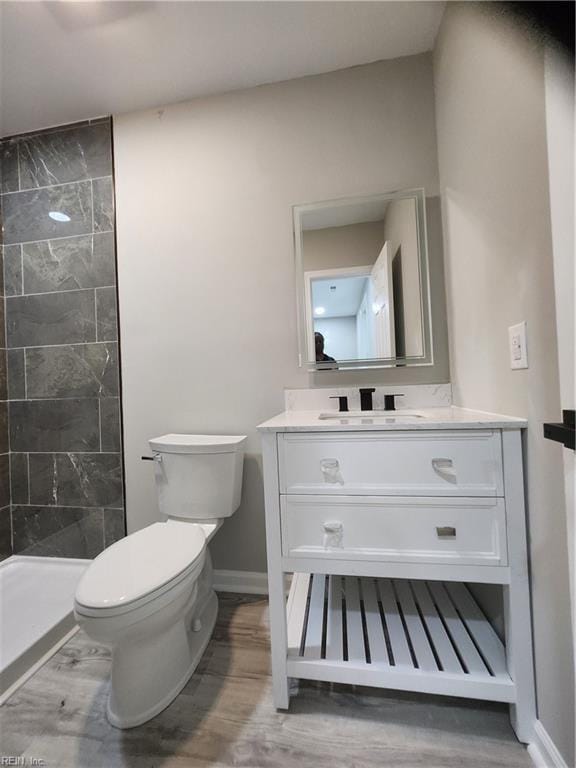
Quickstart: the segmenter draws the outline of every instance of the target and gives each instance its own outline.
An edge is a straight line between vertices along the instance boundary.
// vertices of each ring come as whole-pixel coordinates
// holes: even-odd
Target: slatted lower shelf
[[[290,677],[374,686],[508,702],[515,701],[515,686],[507,671],[505,648],[465,585],[461,583],[310,574],[294,574],[287,607],[288,625],[287,673]]]

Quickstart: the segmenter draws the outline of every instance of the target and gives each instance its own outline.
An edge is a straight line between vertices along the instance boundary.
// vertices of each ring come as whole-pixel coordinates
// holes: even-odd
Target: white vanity
[[[360,417],[314,411],[287,411],[259,426],[263,443],[267,544],[274,698],[277,709],[289,707],[289,678],[319,680],[507,702],[511,705],[511,722],[521,742],[531,741],[535,710],[521,436],[524,420],[447,407]],[[505,616],[505,645],[500,639],[471,595],[470,583],[502,584]],[[286,602],[287,574],[294,574]]]

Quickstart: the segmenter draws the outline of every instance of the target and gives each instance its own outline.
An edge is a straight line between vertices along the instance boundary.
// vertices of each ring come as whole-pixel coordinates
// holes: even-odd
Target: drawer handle
[[[324,478],[325,482],[335,484],[343,485],[344,483],[342,476],[341,477],[339,462],[337,459],[327,458],[321,460],[320,465]]]
[[[456,538],[456,528],[451,526],[443,526],[441,527],[436,527],[436,531],[438,538]]]
[[[324,539],[323,543],[325,548],[342,548],[343,544],[343,524],[338,521],[327,521],[323,523]]]
[[[455,468],[453,466],[453,460],[448,458],[432,458],[432,467],[437,474],[445,480],[456,485],[457,481]]]

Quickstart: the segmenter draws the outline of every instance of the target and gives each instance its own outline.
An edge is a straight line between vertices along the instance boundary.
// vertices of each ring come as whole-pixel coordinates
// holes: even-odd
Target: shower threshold
[[[23,556],[15,555],[0,562],[0,705],[62,646],[77,630],[73,612],[73,600],[77,584],[91,561],[82,559]]]

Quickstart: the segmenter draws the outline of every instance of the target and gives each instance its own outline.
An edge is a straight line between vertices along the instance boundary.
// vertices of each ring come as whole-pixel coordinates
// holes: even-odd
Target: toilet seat
[[[155,523],[122,539],[101,553],[88,568],[78,584],[75,599],[75,611],[86,616],[112,616],[133,611],[175,587],[187,578],[195,578],[200,572],[204,563],[206,547],[206,537],[203,528],[199,525],[188,523],[177,524]]]

